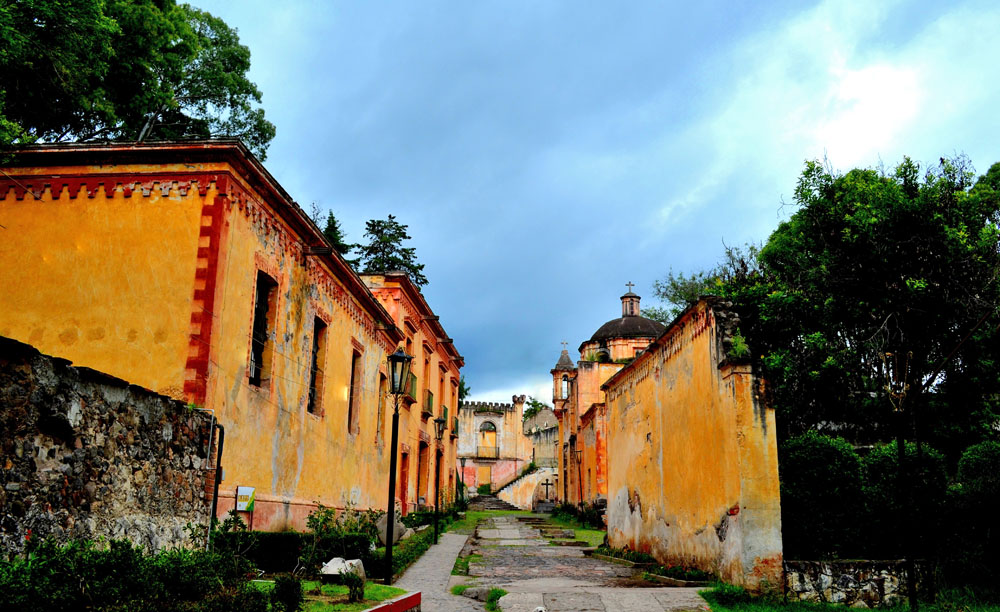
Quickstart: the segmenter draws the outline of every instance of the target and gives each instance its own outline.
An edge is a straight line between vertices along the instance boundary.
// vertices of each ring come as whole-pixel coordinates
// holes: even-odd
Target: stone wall
[[[785,574],[785,591],[787,599],[794,601],[837,603],[856,608],[874,608],[882,606],[892,606],[902,603],[906,596],[907,585],[904,561],[873,561],[861,560],[857,561],[788,561],[784,562]],[[923,568],[918,568],[918,577]]]
[[[72,367],[68,361],[43,355],[30,346],[0,336],[0,446],[4,458],[0,471],[0,544],[4,553],[21,552],[30,529],[31,538],[51,536],[62,542],[70,538],[126,538],[153,549],[187,544],[186,523],[206,524],[210,508],[210,484],[215,472],[206,470],[211,417],[182,403],[87,368]]]

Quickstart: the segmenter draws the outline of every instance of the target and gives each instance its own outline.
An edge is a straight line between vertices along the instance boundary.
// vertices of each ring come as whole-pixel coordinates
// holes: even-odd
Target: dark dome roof
[[[608,340],[618,338],[627,338],[646,337],[657,338],[667,329],[663,324],[641,316],[625,316],[607,322],[596,331],[591,338],[589,342]]]

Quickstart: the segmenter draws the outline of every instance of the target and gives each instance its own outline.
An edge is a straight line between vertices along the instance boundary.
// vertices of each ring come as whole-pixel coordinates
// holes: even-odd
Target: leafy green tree
[[[362,268],[361,274],[382,274],[396,270],[404,271],[417,286],[424,286],[428,281],[422,272],[424,265],[416,262],[415,248],[402,246],[403,241],[411,239],[406,230],[409,226],[399,223],[391,213],[386,220],[369,220],[366,224],[365,237],[369,239],[369,243],[358,246]]]
[[[458,390],[459,402],[460,404],[464,402],[465,398],[471,393],[471,388],[466,382],[464,375],[461,375],[459,383],[459,392]]]
[[[526,403],[526,407],[523,411],[522,418],[525,421],[537,415],[542,409],[551,409],[551,406],[543,402],[538,400],[532,396],[528,396]]]
[[[240,44],[236,31],[211,14],[171,0],[69,0],[62,2],[27,0],[0,5],[0,34],[6,42],[0,53],[0,144],[17,144],[35,141],[56,142],[70,140],[134,140],[217,136],[238,137],[262,159],[275,131],[258,106],[262,94],[246,75],[250,65],[249,49]]]
[[[728,250],[721,265],[706,273],[667,277],[668,295],[691,296],[679,289],[704,282],[707,291],[733,300],[741,317],[740,328],[767,383],[783,440],[815,428],[828,429],[855,441],[879,441],[893,437],[893,411],[905,388],[904,414],[916,415],[922,437],[955,455],[970,444],[996,434],[989,428],[1000,413],[999,349],[1000,305],[1000,163],[976,180],[967,158],[959,157],[923,170],[909,158],[888,173],[879,169],[855,169],[841,175],[817,162],[807,162],[794,194],[798,210],[775,230],[761,249]]]
[[[693,304],[703,295],[720,295],[725,292],[725,284],[741,282],[758,269],[757,259],[760,248],[750,243],[742,247],[731,247],[724,245],[724,259],[712,269],[685,274],[671,269],[664,278],[654,281],[654,297],[664,302],[667,306],[652,306],[642,310],[643,316],[660,322],[666,325],[673,321],[684,309]]]

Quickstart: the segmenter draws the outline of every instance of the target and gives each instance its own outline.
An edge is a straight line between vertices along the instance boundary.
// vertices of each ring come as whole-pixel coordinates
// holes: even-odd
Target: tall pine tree
[[[369,220],[366,224],[365,237],[369,239],[369,244],[358,245],[363,274],[383,274],[390,271],[399,270],[406,272],[413,283],[419,286],[425,285],[428,281],[422,272],[424,265],[416,262],[415,248],[402,246],[403,241],[411,239],[406,230],[409,226],[399,223],[391,213],[386,220]]]

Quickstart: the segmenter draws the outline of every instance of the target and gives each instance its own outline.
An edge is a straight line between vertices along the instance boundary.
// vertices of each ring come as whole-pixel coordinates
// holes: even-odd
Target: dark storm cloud
[[[930,157],[959,148],[974,156],[979,142],[937,142],[933,138],[995,107],[992,92],[968,92],[964,105],[923,122],[938,82],[949,79],[967,54],[996,52],[992,41],[958,51],[948,41],[968,39],[959,27],[971,23],[986,33],[998,19],[987,6],[946,9],[901,3],[874,10],[865,3],[820,4],[795,13],[786,6],[731,8],[719,3],[281,3],[199,3],[237,28],[253,54],[253,74],[264,93],[264,107],[279,129],[266,165],[297,200],[334,211],[353,240],[360,242],[365,220],[393,214],[407,224],[430,282],[424,293],[468,362],[465,371],[476,392],[534,390],[556,360],[564,338],[573,348],[621,310],[617,299],[630,279],[649,303],[652,281],[671,268],[686,270],[712,265],[727,244],[764,240],[781,215],[803,160],[828,153],[838,165],[873,163],[880,154],[891,163],[903,153]],[[976,78],[996,82],[980,70]],[[894,87],[875,92],[881,82]]]

